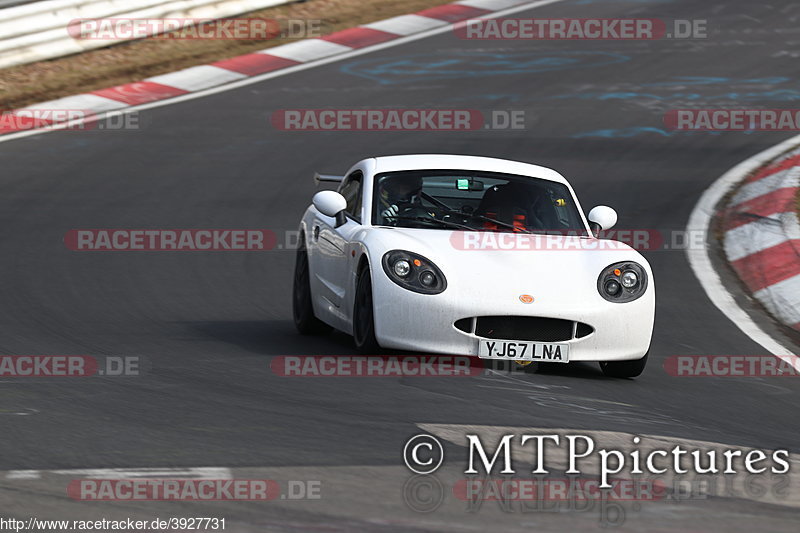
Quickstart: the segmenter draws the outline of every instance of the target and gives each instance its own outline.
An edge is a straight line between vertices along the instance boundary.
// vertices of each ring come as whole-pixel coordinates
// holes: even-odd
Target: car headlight
[[[429,260],[421,255],[401,250],[395,250],[385,253],[382,259],[382,265],[386,274],[393,282],[406,289],[423,294],[437,294],[443,292],[447,285],[445,277],[439,268]]]
[[[643,295],[647,287],[647,274],[642,266],[633,262],[621,262],[609,266],[603,270],[598,279],[597,286],[598,290],[602,297],[609,301],[619,303],[629,302],[637,299]]]

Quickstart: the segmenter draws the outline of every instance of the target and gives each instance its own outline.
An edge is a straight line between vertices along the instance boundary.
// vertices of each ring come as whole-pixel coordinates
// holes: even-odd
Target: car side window
[[[345,210],[346,214],[351,218],[360,222],[360,214],[362,203],[362,187],[363,175],[361,171],[355,171],[347,176],[340,186],[339,191],[345,199],[347,204]]]

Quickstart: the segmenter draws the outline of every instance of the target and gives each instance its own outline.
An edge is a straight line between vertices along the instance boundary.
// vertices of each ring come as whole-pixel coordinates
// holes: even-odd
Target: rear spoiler
[[[314,173],[314,181],[317,186],[321,182],[333,182],[338,183],[343,182],[344,176],[331,175],[326,174]]]

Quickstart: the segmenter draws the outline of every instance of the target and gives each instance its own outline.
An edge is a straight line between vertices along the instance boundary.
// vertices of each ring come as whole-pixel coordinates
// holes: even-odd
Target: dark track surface
[[[297,335],[291,322],[290,291],[293,254],[287,250],[259,253],[78,253],[67,250],[61,237],[72,228],[271,228],[280,234],[294,229],[314,190],[312,172],[342,173],[353,162],[372,155],[424,152],[477,154],[533,162],[556,169],[570,179],[584,207],[608,203],[620,212],[620,227],[681,231],[702,191],[733,165],[788,136],[772,134],[671,134],[629,130],[614,139],[583,135],[590,131],[644,127],[664,129],[661,117],[666,109],[709,106],[792,107],[788,94],[797,98],[797,59],[780,51],[797,51],[796,17],[800,8],[737,2],[566,2],[514,15],[518,17],[625,17],[708,20],[708,40],[633,42],[464,41],[448,33],[191,101],[140,112],[145,128],[137,132],[57,132],[0,143],[0,354],[139,355],[152,367],[144,377],[125,379],[7,381],[0,383],[0,412],[36,410],[31,416],[0,416],[0,470],[179,466],[274,467],[318,467],[324,485],[326,467],[400,467],[402,444],[423,423],[598,429],[662,435],[798,452],[800,384],[793,380],[672,378],[660,366],[670,354],[765,354],[709,302],[680,250],[647,252],[657,283],[657,320],[648,370],[636,381],[604,379],[595,365],[583,365],[559,375],[515,375],[529,390],[506,379],[291,379],[275,376],[268,365],[274,355],[353,354],[350,338],[339,334],[311,339]],[[419,107],[526,110],[527,130],[448,133],[285,133],[270,127],[269,112],[290,108]],[[800,516],[784,508],[716,502],[713,513],[736,523],[738,514],[773,516],[773,529],[791,529]],[[459,72],[446,76],[379,66],[412,57],[417,61],[460,58]],[[260,529],[285,525],[269,507],[241,514],[232,506],[227,514]],[[403,511],[399,485],[387,505],[406,517],[402,527],[438,528],[435,517]],[[579,65],[542,72],[535,59],[579,56]],[[5,505],[39,500],[3,484],[0,496]],[[48,500],[41,489],[41,508],[57,511],[69,501]],[[536,394],[546,394],[564,407],[537,405]],[[607,410],[591,399],[630,404]],[[312,520],[288,510],[286,520]],[[98,506],[83,508],[84,514],[103,515]],[[463,452],[456,446],[448,452],[456,463]],[[525,72],[497,73],[511,64]],[[659,517],[665,530],[677,517]],[[360,518],[365,509],[352,509],[350,519]],[[544,525],[559,526],[557,515]]]

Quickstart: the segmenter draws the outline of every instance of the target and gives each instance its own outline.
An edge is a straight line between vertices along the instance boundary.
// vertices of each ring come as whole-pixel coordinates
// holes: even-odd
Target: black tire
[[[320,320],[314,315],[310,284],[308,257],[304,242],[304,236],[300,235],[301,243],[296,254],[293,288],[293,317],[296,328],[301,334],[308,335],[328,333],[332,328]]]
[[[641,358],[636,360],[620,361],[604,361],[599,363],[603,374],[608,377],[621,378],[633,378],[639,376],[643,371],[646,365],[649,353],[649,351]]]
[[[376,355],[380,353],[380,347],[375,336],[373,297],[371,282],[370,268],[366,265],[360,269],[356,285],[355,298],[353,316],[353,336],[356,348],[361,353],[367,355]]]

